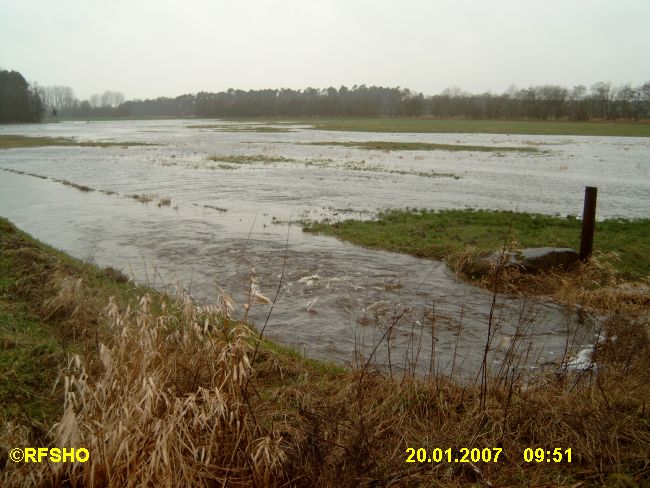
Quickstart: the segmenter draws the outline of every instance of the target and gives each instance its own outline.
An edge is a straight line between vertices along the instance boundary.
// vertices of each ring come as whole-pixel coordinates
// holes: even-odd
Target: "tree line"
[[[123,116],[219,117],[238,116],[411,116],[458,117],[478,119],[592,120],[596,119],[636,121],[650,117],[650,81],[638,87],[627,84],[616,86],[606,82],[599,82],[588,87],[580,85],[570,89],[557,85],[543,85],[520,89],[513,86],[501,94],[486,93],[472,94],[457,88],[447,89],[439,94],[427,97],[407,89],[361,85],[359,86],[321,89],[309,88],[302,90],[285,89],[241,90],[231,89],[217,93],[209,92],[151,99],[120,101],[118,97],[107,97],[81,102],[71,98],[64,104],[45,96],[47,106],[56,108],[61,115],[74,117]]]
[[[21,74],[14,71],[0,71],[0,122],[23,122],[39,120],[44,113],[51,117],[93,118],[100,117],[142,117],[161,116],[178,117],[281,116],[422,116],[484,119],[589,120],[637,120],[650,118],[650,82],[637,86],[626,84],[615,86],[607,82],[599,82],[588,87],[581,85],[569,89],[558,85],[540,85],[521,89],[513,86],[501,94],[488,93],[470,94],[457,87],[447,89],[438,95],[428,96],[398,87],[359,86],[321,89],[309,88],[302,90],[286,89],[240,90],[232,89],[215,93],[209,92],[151,99],[126,100],[122,93],[109,90],[93,95],[86,100],[78,100],[71,87],[63,86],[29,86]]]

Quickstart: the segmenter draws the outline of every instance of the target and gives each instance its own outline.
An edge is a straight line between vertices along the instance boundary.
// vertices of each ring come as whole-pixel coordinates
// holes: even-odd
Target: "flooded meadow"
[[[375,212],[390,208],[484,208],[576,216],[581,212],[584,185],[599,187],[598,218],[638,218],[650,215],[650,141],[644,138],[470,134],[389,134],[319,131],[303,125],[194,120],[174,120],[82,122],[0,127],[0,134],[75,138],[80,141],[124,143],[105,147],[48,147],[8,149],[0,152],[0,213],[37,238],[82,259],[121,269],[139,282],[159,288],[179,284],[204,303],[215,302],[219,288],[233,297],[239,315],[253,285],[276,305],[254,304],[248,318],[269,336],[315,358],[355,364],[369,360],[386,370],[429,370],[471,376],[481,364],[490,314],[497,331],[491,345],[493,369],[509,363],[508,352],[517,351],[522,364],[533,367],[560,361],[567,350],[578,351],[597,337],[598,325],[574,310],[540,300],[498,296],[495,305],[490,293],[459,281],[443,263],[387,252],[365,249],[327,237],[302,233],[299,220],[371,218]],[[444,146],[468,146],[456,151]]]

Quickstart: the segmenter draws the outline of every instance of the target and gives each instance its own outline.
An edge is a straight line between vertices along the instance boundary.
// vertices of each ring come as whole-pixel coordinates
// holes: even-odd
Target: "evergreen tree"
[[[24,78],[19,72],[13,71],[0,70],[0,123],[29,122],[36,122],[40,120],[44,109],[43,103],[38,93],[30,89],[28,84]]]

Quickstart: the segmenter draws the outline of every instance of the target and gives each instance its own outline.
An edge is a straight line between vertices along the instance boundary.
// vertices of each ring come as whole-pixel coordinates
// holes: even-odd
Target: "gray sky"
[[[108,89],[121,91],[130,99],[229,89],[328,87],[359,84],[406,87],[430,95],[454,85],[471,92],[502,92],[512,84],[522,87],[553,82],[568,87],[600,81],[642,83],[650,80],[650,0],[229,0],[0,0],[0,68],[18,70],[30,81],[45,85],[69,85],[80,99]]]

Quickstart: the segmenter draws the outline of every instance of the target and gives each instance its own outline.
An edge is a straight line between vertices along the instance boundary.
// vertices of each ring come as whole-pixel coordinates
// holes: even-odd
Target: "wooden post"
[[[585,189],[584,207],[583,211],[582,226],[579,257],[582,262],[586,261],[592,253],[593,249],[593,242],[595,227],[595,219],[597,195],[597,188],[588,186]]]

